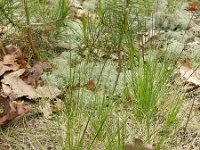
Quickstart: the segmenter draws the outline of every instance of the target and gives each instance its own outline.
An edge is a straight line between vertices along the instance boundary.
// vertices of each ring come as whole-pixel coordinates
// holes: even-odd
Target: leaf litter
[[[18,116],[24,115],[25,114],[29,112],[29,110],[25,107],[24,102],[19,102],[16,100],[21,99],[27,100],[26,99],[34,100],[39,98],[43,98],[54,99],[61,95],[61,91],[55,86],[50,86],[41,79],[41,76],[45,70],[51,68],[51,64],[48,62],[38,62],[32,67],[28,67],[27,63],[26,62],[23,58],[21,50],[17,48],[17,47],[13,45],[10,45],[5,48],[7,52],[7,54],[3,56],[3,60],[1,61],[0,62],[0,67],[1,85],[2,89],[0,103],[3,110],[0,114],[0,126],[5,125],[9,122],[11,121]],[[24,65],[22,66],[20,68],[20,65]]]
[[[196,86],[200,86],[200,68],[192,69],[191,65],[187,63],[181,63],[180,69],[179,73],[180,72],[181,79],[182,77],[186,82],[191,83]]]

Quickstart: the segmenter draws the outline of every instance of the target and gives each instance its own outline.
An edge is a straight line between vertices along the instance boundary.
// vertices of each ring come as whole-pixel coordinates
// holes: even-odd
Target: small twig
[[[192,103],[189,113],[187,120],[187,121],[184,128],[183,129],[184,135],[186,131],[186,129],[187,127],[191,116],[192,110],[194,106],[195,99],[194,97]]]
[[[24,0],[24,7],[26,18],[27,25],[28,27],[27,28],[28,40],[30,44],[34,55],[36,59],[36,60],[40,60],[40,56],[38,50],[35,45],[33,41],[32,34],[32,29],[30,25],[30,20],[28,8],[27,0]]]

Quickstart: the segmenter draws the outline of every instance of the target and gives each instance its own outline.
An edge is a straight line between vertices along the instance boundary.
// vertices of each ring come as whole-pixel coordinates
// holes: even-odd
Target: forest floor
[[[17,102],[16,107],[18,115],[20,115],[19,108],[23,110],[23,115],[12,120],[11,122],[1,129],[0,136],[0,150],[15,149],[72,149],[100,149],[142,149],[146,150],[161,149],[179,149],[177,150],[191,149],[200,150],[200,128],[199,124],[200,120],[200,18],[199,11],[194,11],[192,5],[184,2],[174,13],[166,13],[166,1],[162,0],[158,6],[158,11],[152,16],[147,17],[145,21],[145,32],[137,33],[139,41],[132,41],[136,46],[132,48],[132,44],[128,45],[128,39],[119,44],[121,36],[118,28],[114,26],[116,21],[116,23],[121,22],[121,20],[114,20],[113,27],[117,30],[112,30],[108,23],[107,28],[99,27],[99,24],[94,23],[88,19],[85,27],[84,20],[85,14],[89,15],[94,21],[96,18],[96,1],[87,1],[73,1],[72,5],[73,10],[70,15],[69,23],[74,31],[68,31],[64,27],[59,29],[59,36],[53,39],[47,39],[46,35],[41,37],[40,45],[45,45],[44,49],[48,47],[52,48],[57,51],[50,55],[50,53],[41,49],[42,55],[48,62],[37,62],[34,64],[32,60],[18,58],[17,50],[8,54],[2,56],[1,64],[1,91],[8,96],[10,101],[24,101],[23,107]],[[24,53],[22,47],[18,44],[21,53]],[[4,120],[0,117],[0,124],[4,124]],[[133,35],[126,34],[124,39]],[[11,67],[7,71],[5,66]],[[65,35],[71,38],[66,40]],[[46,86],[50,87],[47,91]],[[33,36],[34,40],[38,38]],[[26,67],[23,65],[26,61]],[[84,31],[88,32],[87,36]],[[10,49],[5,46],[6,50]],[[83,39],[83,41],[76,39]]]

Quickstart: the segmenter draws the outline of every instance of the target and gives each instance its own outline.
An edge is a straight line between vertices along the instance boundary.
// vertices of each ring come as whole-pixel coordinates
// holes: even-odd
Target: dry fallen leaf
[[[16,59],[22,56],[22,54],[21,50],[16,47],[17,46],[11,45],[7,45],[6,47],[5,45],[6,53],[12,55],[16,58]]]
[[[21,51],[15,47],[13,49],[12,47],[9,53],[10,54],[8,54],[3,57],[3,61],[0,61],[0,76],[4,74],[5,72],[10,71],[15,71],[20,68],[20,64],[17,63],[17,58],[20,58],[21,56]]]
[[[18,69],[18,70],[5,75],[3,76],[16,77],[20,77],[25,71],[25,69]]]
[[[41,105],[40,103],[39,109],[43,114],[45,118],[51,118],[51,116],[54,112],[54,114],[59,112],[59,111],[63,110],[64,106],[64,104],[62,100],[59,99],[58,98],[54,104],[49,103],[51,102],[49,101],[44,100],[44,103],[43,101]]]
[[[12,90],[10,86],[5,84],[2,84],[2,89],[3,93],[5,96],[9,96],[12,92]]]
[[[5,55],[3,58],[3,64],[6,65],[16,65],[16,60],[15,56],[11,55]]]
[[[45,86],[40,86],[36,88],[35,92],[36,92],[38,97],[45,97],[51,99],[53,99],[61,95],[61,91],[56,87],[55,86],[51,86],[43,85]]]
[[[17,65],[21,67],[19,68],[26,68],[27,64],[27,63],[24,59],[22,55],[22,51],[16,47],[12,45],[6,47],[8,48],[6,49],[8,54],[3,57],[3,64],[8,65]]]
[[[41,76],[43,73],[43,71],[51,67],[50,63],[46,62],[37,62],[32,68],[28,69],[27,68],[27,63],[23,58],[21,50],[17,48],[18,47],[11,45],[7,45],[4,50],[6,52],[2,54],[2,57],[3,61],[0,61],[0,71],[2,90],[2,95],[9,97],[9,98],[12,102],[11,103],[8,99],[2,98],[0,96],[0,107],[4,110],[0,111],[0,126],[5,125],[12,120],[18,116],[28,113],[28,108],[27,110],[24,106],[24,102],[19,102],[13,101],[21,97],[25,97],[29,99],[46,98],[52,99],[56,98],[61,95],[61,92],[57,87],[45,85],[42,86],[37,83],[41,81]],[[50,104],[46,104],[42,109],[45,116],[49,116],[52,112],[51,107],[49,110]],[[59,109],[59,107],[55,108]],[[46,111],[48,110],[49,112]]]
[[[89,80],[86,85],[87,89],[94,92],[96,89],[96,88],[95,84],[93,80]]]
[[[196,71],[192,69],[190,65],[187,63],[181,63],[180,69],[180,73],[181,77],[187,81],[188,82],[192,83],[192,84],[200,86],[200,73],[197,69]]]
[[[23,100],[22,102],[9,102],[6,98],[0,97],[0,105],[2,106],[3,110],[2,114],[1,112],[0,115],[0,126],[6,125],[8,123],[18,116],[22,116],[30,111],[26,108],[25,108]]]
[[[10,97],[11,100],[14,100],[20,97],[26,97],[30,99],[34,99],[42,97],[47,97],[51,99],[53,99],[60,95],[61,95],[61,91],[56,87],[44,85],[45,86],[39,86],[35,89],[33,86],[29,85],[20,78],[20,77],[25,71],[25,69],[20,69],[16,71],[10,73],[4,74],[2,81],[1,79],[2,85],[2,89],[5,95]],[[48,66],[42,66],[45,68]],[[38,78],[37,80],[39,80]],[[34,80],[35,82],[35,79]]]
[[[23,80],[16,76],[4,76],[3,80],[2,78],[3,87],[3,91],[5,95],[10,97],[10,99],[14,100],[20,97],[26,97],[30,99],[34,99],[38,98],[45,97],[52,99],[56,98],[56,97],[61,95],[61,91],[56,87],[50,86],[45,86],[37,87],[37,89],[35,89],[30,85],[29,85],[23,81]]]
[[[187,10],[190,11],[195,11],[199,10],[199,2],[196,0],[193,1],[189,3],[188,4]]]
[[[31,86],[27,84],[21,79],[16,75],[17,76],[13,76],[8,74],[9,75],[4,75],[4,77],[1,81],[3,84],[8,85],[9,85],[12,90],[13,95],[15,93],[17,97],[16,98],[22,97],[24,96],[30,98],[28,99],[32,99],[37,98],[37,95],[34,88]],[[5,96],[9,96],[11,95],[7,95]],[[2,92],[6,93],[5,91]]]
[[[51,104],[47,101],[48,102],[44,102],[46,103],[41,106],[40,104],[39,108],[41,112],[42,112],[45,118],[51,118],[51,116],[53,113],[51,108]]]
[[[0,76],[1,76],[6,72],[10,71],[14,71],[18,69],[20,67],[18,65],[14,66],[8,66],[4,65],[1,61],[0,64]]]
[[[28,84],[36,87],[38,86],[38,83],[41,78],[41,74],[42,75],[44,70],[49,69],[51,66],[49,62],[37,62],[33,67],[27,70],[21,78]]]
[[[27,66],[27,62],[23,59],[18,59],[17,61],[18,65],[19,63],[20,69],[28,67]]]
[[[19,101],[21,102],[17,102],[17,107],[16,105],[17,110],[17,114],[21,116],[29,112],[29,111],[26,107],[25,109],[24,102],[25,101]]]

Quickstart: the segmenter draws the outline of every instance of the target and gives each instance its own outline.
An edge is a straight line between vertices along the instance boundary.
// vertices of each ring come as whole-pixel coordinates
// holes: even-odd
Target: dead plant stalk
[[[32,50],[35,58],[36,60],[40,60],[40,56],[38,50],[35,45],[33,41],[32,34],[32,29],[30,25],[30,19],[28,7],[27,0],[22,1],[24,2],[24,8],[26,17],[27,27],[27,32],[28,40],[30,44]]]

